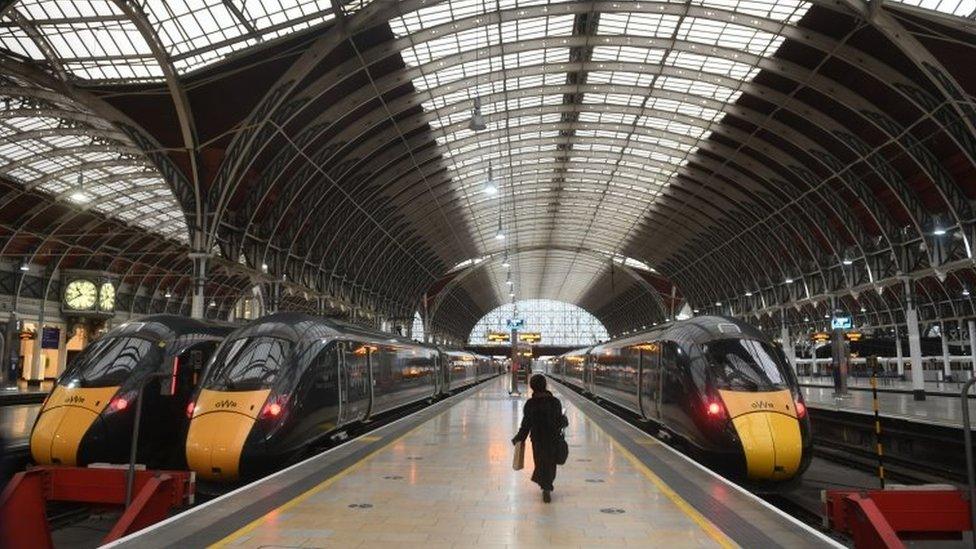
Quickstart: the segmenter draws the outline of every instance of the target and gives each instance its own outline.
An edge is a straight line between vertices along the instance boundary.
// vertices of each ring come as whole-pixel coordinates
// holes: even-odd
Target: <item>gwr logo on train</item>
[[[751,405],[753,409],[772,409],[775,407],[773,403],[768,401],[754,401]]]
[[[215,403],[214,406],[216,408],[232,408],[237,407],[237,402],[233,400],[223,400]]]

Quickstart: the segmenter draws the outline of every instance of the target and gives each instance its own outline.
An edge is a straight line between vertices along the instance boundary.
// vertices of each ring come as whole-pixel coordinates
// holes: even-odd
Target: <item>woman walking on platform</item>
[[[512,440],[513,444],[524,442],[531,433],[534,470],[531,480],[539,485],[543,491],[543,501],[549,504],[557,466],[560,461],[560,444],[565,451],[565,443],[562,438],[561,430],[568,425],[568,420],[562,412],[561,402],[546,389],[546,378],[540,374],[531,376],[530,385],[533,392],[531,397],[524,405],[521,426],[518,432]],[[561,459],[565,461],[565,454]]]

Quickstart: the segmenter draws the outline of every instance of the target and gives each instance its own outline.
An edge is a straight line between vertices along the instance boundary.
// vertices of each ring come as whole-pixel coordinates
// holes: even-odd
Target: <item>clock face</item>
[[[98,289],[94,283],[88,280],[80,279],[70,282],[66,287],[64,296],[65,304],[68,308],[76,310],[86,310],[93,309],[96,303]]]
[[[100,286],[99,297],[99,309],[102,311],[113,311],[115,303],[115,286],[110,282],[105,282]]]

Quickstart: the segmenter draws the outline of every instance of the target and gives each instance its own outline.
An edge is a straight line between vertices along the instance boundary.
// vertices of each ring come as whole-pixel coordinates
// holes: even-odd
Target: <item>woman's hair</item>
[[[546,391],[546,379],[544,375],[540,374],[536,374],[531,377],[530,382],[530,386],[533,391]]]

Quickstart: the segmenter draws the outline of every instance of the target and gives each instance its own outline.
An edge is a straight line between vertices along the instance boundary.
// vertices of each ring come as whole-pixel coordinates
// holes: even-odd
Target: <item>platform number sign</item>
[[[517,318],[507,319],[507,328],[510,330],[518,330],[524,327],[525,323],[524,319]]]

